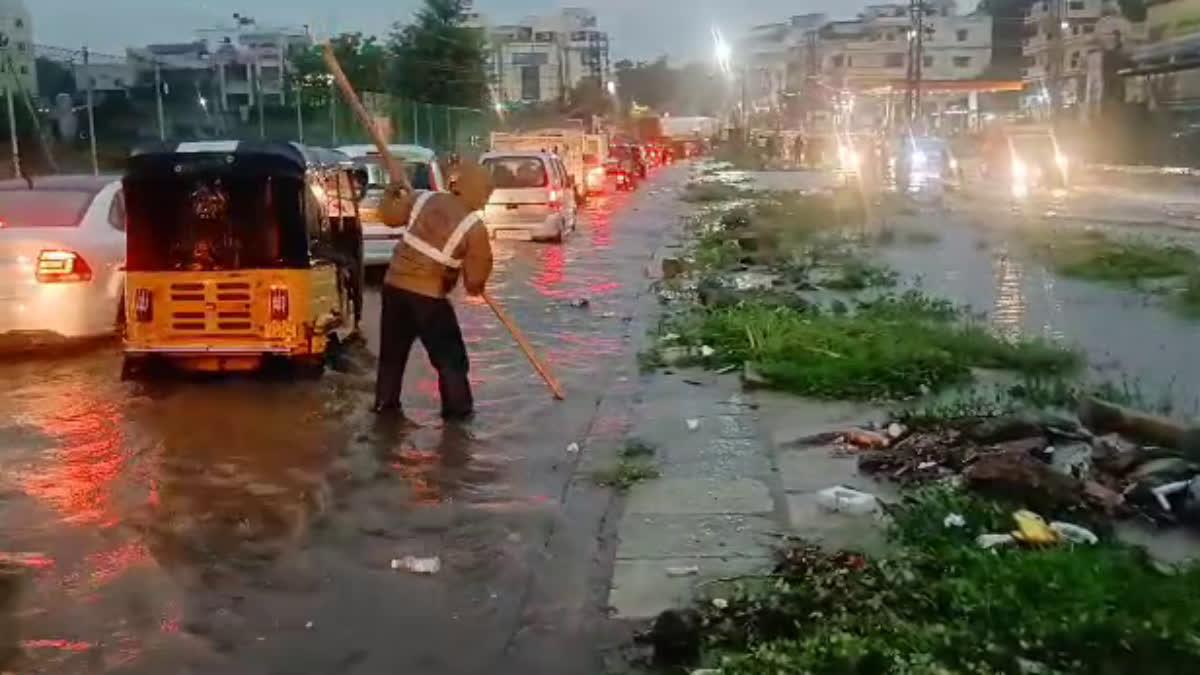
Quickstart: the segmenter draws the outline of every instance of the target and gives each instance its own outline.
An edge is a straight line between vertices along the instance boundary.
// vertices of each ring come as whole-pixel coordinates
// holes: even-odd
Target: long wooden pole
[[[326,64],[347,101],[369,133],[389,174],[392,183],[402,185],[411,192],[412,187],[402,166],[392,157],[387,143],[362,103],[360,98],[339,63],[331,43],[327,41],[323,48],[323,54]]]
[[[481,296],[501,323],[507,328],[528,360],[550,389],[557,400],[565,400],[565,395],[557,381],[546,366],[538,357],[519,329],[511,320],[501,306],[489,294],[485,293]]]
[[[347,101],[367,129],[394,184],[403,184],[408,191],[412,189],[406,173],[393,158],[389,148],[339,64],[331,44],[326,42],[323,49],[325,61]],[[565,395],[561,387],[520,331],[500,305],[490,295],[483,293],[483,299],[500,321],[510,333],[537,373],[541,376],[557,400],[565,400]]]

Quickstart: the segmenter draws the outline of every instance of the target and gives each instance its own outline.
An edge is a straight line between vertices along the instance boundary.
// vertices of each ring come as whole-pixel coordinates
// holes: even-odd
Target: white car
[[[368,190],[359,206],[363,227],[364,251],[364,262],[366,267],[385,266],[389,264],[394,249],[402,235],[402,229],[386,227],[378,219],[378,208],[385,187],[391,180],[374,145],[339,146],[338,150],[366,168],[368,175]],[[400,144],[388,146],[390,153],[395,159],[404,163],[410,183],[418,190],[444,190],[448,187],[435,151],[421,146]]]
[[[561,160],[555,154],[538,152],[510,152],[499,151],[484,154],[479,162],[489,171],[495,188],[484,210],[484,222],[490,233],[496,238],[561,241],[567,232],[575,229],[577,222],[577,205],[573,181]]]
[[[114,333],[121,320],[124,277],[126,215],[120,181],[115,177],[88,176],[48,176],[33,179],[32,188],[25,180],[0,180],[0,342],[13,339],[40,341],[103,336]]]

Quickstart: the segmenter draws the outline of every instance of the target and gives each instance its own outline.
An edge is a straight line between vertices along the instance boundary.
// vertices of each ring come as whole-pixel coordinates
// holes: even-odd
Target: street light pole
[[[14,178],[19,178],[21,174],[20,152],[15,115],[15,108],[13,98],[13,90],[18,82],[17,75],[10,58],[6,56],[4,66],[9,75],[5,84],[7,114],[8,118]]]
[[[154,69],[156,100],[157,119],[160,141],[166,141],[164,102],[162,97],[163,93],[161,74],[161,64],[157,59],[154,63]]]
[[[93,174],[98,176],[98,158],[95,128],[93,78],[90,69],[90,50],[85,46],[82,51],[86,84],[86,95],[88,126],[88,133]]]

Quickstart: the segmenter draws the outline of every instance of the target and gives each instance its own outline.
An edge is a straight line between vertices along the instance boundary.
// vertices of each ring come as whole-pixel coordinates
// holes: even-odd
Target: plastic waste
[[[1081,544],[1094,545],[1099,542],[1099,538],[1094,533],[1087,529],[1070,523],[1056,521],[1050,523],[1049,527],[1055,532],[1064,540],[1072,543]]]
[[[976,544],[981,548],[990,550],[997,547],[1010,545],[1016,543],[1016,538],[1011,534],[996,534],[981,534],[976,539]]]
[[[590,300],[586,298],[576,298],[571,301],[570,305],[575,308],[586,308],[590,306]]]
[[[835,486],[821,491],[817,495],[817,501],[820,506],[828,511],[853,515],[864,515],[874,512],[878,507],[878,502],[875,496],[842,486]]]
[[[405,556],[404,558],[392,560],[391,565],[393,570],[403,569],[416,574],[433,575],[439,573],[442,565],[439,557],[430,557],[424,558],[412,556]]]
[[[721,598],[714,598],[711,602],[714,607],[718,609],[724,609],[728,608],[729,604],[728,600]]]
[[[856,429],[845,432],[845,442],[858,447],[873,449],[880,449],[888,447],[890,442],[887,437],[877,433],[863,430]]]
[[[699,429],[700,425],[700,419],[691,418],[686,420],[686,426],[689,431],[695,431]]]
[[[702,357],[707,358],[712,356],[716,353],[715,349],[703,344],[700,349],[700,353]]]
[[[892,422],[887,428],[887,435],[893,440],[899,439],[904,434],[906,430],[904,426],[898,423]]]
[[[953,513],[946,516],[943,521],[944,527],[949,528],[963,528],[966,524],[965,518],[961,514]]]
[[[1013,513],[1013,517],[1018,529],[1013,536],[1024,543],[1034,545],[1049,545],[1059,542],[1059,535],[1047,525],[1045,521],[1036,513],[1026,510],[1021,510]]]
[[[700,571],[699,566],[683,566],[667,567],[666,572],[669,577],[682,577],[695,576],[699,575]]]
[[[580,448],[579,443],[573,442],[567,446],[566,451],[570,454],[576,454],[580,452]]]

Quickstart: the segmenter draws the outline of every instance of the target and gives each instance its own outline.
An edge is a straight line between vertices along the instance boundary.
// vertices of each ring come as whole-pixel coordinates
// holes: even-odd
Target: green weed
[[[640,482],[658,478],[660,474],[659,470],[648,458],[640,456],[629,456],[623,455],[615,466],[595,471],[592,475],[592,480],[597,485],[625,490]]]
[[[1047,549],[981,550],[973,541],[978,534],[1012,530],[1011,509],[949,488],[928,488],[912,494],[902,504],[889,508],[897,554],[873,561],[855,554],[828,554],[802,544],[786,551],[771,582],[743,588],[722,607],[700,607],[707,632],[706,664],[719,667],[723,675],[774,675],[778,673],[983,674],[1042,672],[1092,674],[1189,672],[1200,657],[1200,606],[1192,602],[1200,568],[1189,568],[1172,575],[1160,573],[1139,552],[1106,542],[1093,546],[1060,546]],[[948,529],[942,522],[949,513],[963,516],[966,526]]]
[[[689,183],[685,188],[681,200],[690,203],[707,203],[729,201],[745,197],[752,192],[743,188],[723,182],[710,182],[697,182]]]
[[[1200,255],[1188,248],[1176,245],[1164,245],[1140,240],[1118,241],[1096,232],[1087,232],[1079,234],[1067,234],[1056,232],[1046,234],[1038,246],[1040,252],[1060,274],[1071,278],[1136,286],[1143,281],[1167,279],[1189,275],[1200,267]]]
[[[839,276],[824,282],[820,285],[831,290],[856,291],[879,287],[893,287],[898,283],[899,275],[896,271],[886,266],[876,264],[857,259],[850,259],[843,262],[839,268]]]

